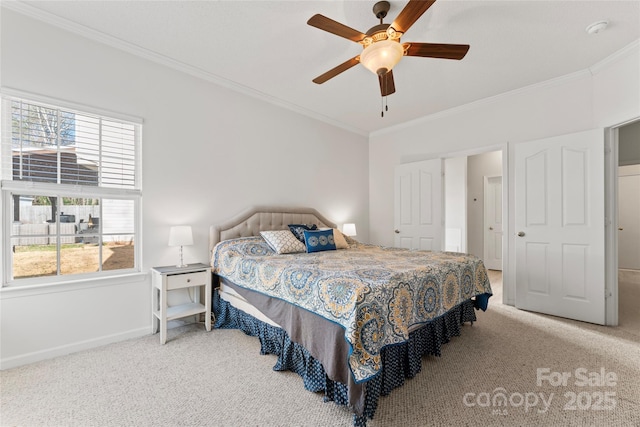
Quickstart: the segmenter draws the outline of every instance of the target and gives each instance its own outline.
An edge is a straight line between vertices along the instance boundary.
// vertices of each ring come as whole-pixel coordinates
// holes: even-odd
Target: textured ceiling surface
[[[382,101],[376,76],[359,64],[321,85],[312,83],[312,79],[361,52],[361,45],[307,25],[307,20],[316,12],[363,32],[379,22],[372,13],[373,1],[177,1],[19,1],[20,10],[44,18],[60,18],[109,36],[120,43],[148,51],[197,70],[215,81],[229,82],[235,87],[293,109],[364,134],[516,89],[586,69],[640,38],[640,1],[528,1],[438,0],[406,33],[401,41],[466,44],[471,46],[467,56],[461,61],[428,58],[404,57],[394,69],[396,92],[387,98],[388,110],[383,119],[380,115]],[[601,20],[610,21],[606,31],[589,35],[585,30],[588,25]],[[391,9],[384,23],[391,23],[407,1],[391,1]]]

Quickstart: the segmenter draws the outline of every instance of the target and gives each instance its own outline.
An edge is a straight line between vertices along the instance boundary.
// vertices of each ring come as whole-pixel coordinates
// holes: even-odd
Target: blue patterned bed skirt
[[[431,355],[440,356],[442,344],[449,342],[452,336],[460,336],[462,323],[476,321],[473,300],[467,300],[423,327],[411,333],[409,341],[401,344],[384,347],[381,353],[383,368],[382,372],[366,383],[364,412],[360,414],[354,413],[354,427],[366,427],[367,419],[373,418],[380,396],[386,396],[394,389],[403,385],[406,379],[413,378],[421,369],[422,356]],[[284,330],[265,323],[237,309],[219,297],[218,290],[214,290],[212,309],[216,319],[214,327],[224,329],[239,329],[248,335],[258,337],[261,344],[261,354],[273,354],[279,357],[273,369],[277,371],[291,370],[301,376],[306,389],[313,392],[325,391],[324,402],[332,401],[340,405],[349,405],[347,385],[328,378],[322,365],[301,345],[292,341]]]

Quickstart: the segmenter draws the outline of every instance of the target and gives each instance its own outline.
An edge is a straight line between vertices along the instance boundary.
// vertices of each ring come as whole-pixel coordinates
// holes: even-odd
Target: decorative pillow
[[[275,252],[279,254],[298,253],[306,251],[306,247],[295,237],[291,231],[287,230],[278,230],[274,231],[265,231],[259,232],[264,239]]]
[[[333,229],[334,239],[335,244],[337,249],[348,249],[349,245],[346,240],[343,234],[337,229]]]
[[[305,243],[304,236],[304,230],[317,230],[317,225],[315,224],[289,224],[288,226],[291,231],[296,237],[300,242]]]
[[[327,230],[322,230],[316,231],[304,230],[304,234],[306,249],[307,253],[331,250],[336,250],[336,247],[334,239],[334,234],[332,229]]]
[[[346,239],[345,237],[340,230],[334,228],[333,231],[334,236],[334,240],[336,247],[336,249],[347,249],[349,248],[349,244]],[[331,230],[331,228],[327,227],[321,227],[323,228],[319,228],[319,230]]]

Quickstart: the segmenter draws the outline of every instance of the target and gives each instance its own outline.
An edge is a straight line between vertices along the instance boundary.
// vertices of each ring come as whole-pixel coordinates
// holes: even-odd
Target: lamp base
[[[180,249],[180,260],[179,264],[175,265],[177,266],[175,267],[182,268],[189,266],[183,262],[183,248],[181,244]]]

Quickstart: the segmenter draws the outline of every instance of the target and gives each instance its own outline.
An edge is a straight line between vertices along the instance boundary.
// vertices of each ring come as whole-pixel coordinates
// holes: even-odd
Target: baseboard
[[[149,325],[141,328],[131,330],[121,333],[110,335],[74,343],[12,357],[6,358],[0,360],[0,370],[4,370],[14,368],[20,366],[69,354],[102,346],[116,342],[148,335],[150,334],[150,330]]]

